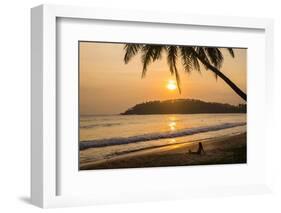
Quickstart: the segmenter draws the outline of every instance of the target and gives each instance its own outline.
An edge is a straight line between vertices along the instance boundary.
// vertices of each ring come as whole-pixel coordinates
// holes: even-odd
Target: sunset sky
[[[213,73],[205,70],[201,65],[201,74],[195,70],[190,74],[186,74],[179,59],[178,63],[178,68],[181,78],[181,94],[175,89],[171,82],[175,81],[175,76],[171,76],[167,63],[165,53],[162,59],[150,64],[145,78],[141,79],[142,67],[140,54],[136,56],[126,65],[123,60],[125,52],[123,48],[124,44],[80,42],[80,115],[91,114],[118,114],[133,106],[138,103],[154,100],[180,99],[189,98],[198,99],[206,101],[235,104],[245,103],[229,86],[220,79],[216,80]],[[235,57],[233,59],[227,51],[222,50],[224,57],[224,62],[221,69],[225,75],[229,77],[232,81],[246,93],[246,69],[247,67],[246,60],[247,49],[234,49]]]

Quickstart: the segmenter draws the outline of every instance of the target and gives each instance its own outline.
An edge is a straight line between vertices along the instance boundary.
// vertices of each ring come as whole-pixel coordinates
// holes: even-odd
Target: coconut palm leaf
[[[175,46],[168,46],[166,47],[167,53],[167,62],[169,66],[171,74],[173,75],[175,71],[177,56],[177,47]]]
[[[224,59],[222,54],[219,48],[204,48],[207,55],[210,60],[215,67],[220,68],[223,62],[223,58]]]
[[[140,44],[125,44],[124,48],[125,52],[124,59],[125,64],[126,64],[130,61],[132,57],[136,55],[141,48],[143,46]]]
[[[167,54],[167,60],[170,70],[170,71],[172,75],[175,74],[176,78],[177,85],[179,92],[180,93],[181,93],[180,76],[177,69],[177,65],[176,67],[178,52],[177,54],[178,48],[177,46],[166,46]]]
[[[233,49],[234,48],[226,48],[232,57],[234,58],[235,56]]]
[[[142,78],[145,77],[147,70],[148,65],[152,62],[157,60],[161,58],[161,53],[164,48],[163,45],[144,45],[141,47],[142,57],[143,68],[142,73]]]
[[[191,60],[192,56],[192,51],[190,51],[190,48],[183,47],[179,47],[181,55],[182,60],[182,64],[184,68],[184,69],[187,73],[191,73],[192,67],[193,69],[192,58]],[[199,70],[200,72],[200,69]]]
[[[142,48],[142,61],[143,67],[142,74],[142,78],[145,77],[148,65],[149,65],[152,60],[153,62],[154,48],[153,46],[145,45]]]
[[[145,77],[149,64],[161,58],[162,53],[165,48],[167,55],[167,61],[169,68],[170,73],[175,75],[177,82],[179,91],[181,94],[180,76],[178,72],[177,65],[177,60],[180,56],[184,69],[187,73],[191,73],[192,70],[196,70],[200,72],[200,63],[204,66],[206,70],[209,70],[213,72],[216,78],[220,77],[224,81],[242,98],[246,101],[247,95],[239,88],[226,76],[219,70],[222,65],[224,58],[220,48],[206,47],[192,47],[188,46],[168,45],[152,45],[130,44],[126,44],[124,47],[125,52],[124,61],[127,64],[131,59],[134,56],[141,52],[142,64],[143,64],[142,77]],[[226,48],[232,57],[235,57],[233,48]]]

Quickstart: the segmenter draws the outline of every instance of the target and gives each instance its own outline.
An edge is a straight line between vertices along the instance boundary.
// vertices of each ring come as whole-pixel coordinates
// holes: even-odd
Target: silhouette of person
[[[200,154],[202,153],[205,154],[205,152],[203,146],[201,142],[200,141],[198,145],[199,145],[197,152],[197,154],[201,155]]]
[[[201,142],[199,142],[198,146],[198,150],[196,152],[192,152],[190,149],[188,153],[191,154],[196,154],[201,155],[202,153],[205,154],[205,151]]]

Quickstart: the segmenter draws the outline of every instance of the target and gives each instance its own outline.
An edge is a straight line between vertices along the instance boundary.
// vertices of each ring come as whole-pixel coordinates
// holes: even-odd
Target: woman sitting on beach
[[[199,142],[198,146],[198,150],[195,152],[191,152],[193,151],[189,150],[189,154],[196,154],[201,155],[202,153],[205,154],[205,152],[203,146],[201,142]]]

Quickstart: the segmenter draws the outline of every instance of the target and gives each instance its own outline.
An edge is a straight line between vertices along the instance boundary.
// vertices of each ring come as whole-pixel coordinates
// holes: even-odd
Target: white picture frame
[[[261,145],[266,147],[270,146],[269,140],[273,116],[272,112],[273,102],[271,97],[273,73],[273,21],[269,19],[264,19],[233,17],[223,17],[166,13],[142,11],[127,11],[108,9],[67,6],[42,5],[31,9],[31,53],[32,61],[31,66],[31,80],[32,84],[31,93],[32,100],[31,107],[32,114],[31,121],[31,199],[32,203],[43,208],[69,206],[97,204],[101,203],[134,202],[149,200],[179,199],[191,197],[234,195],[271,192],[270,156],[268,152],[263,154],[262,159],[266,159],[264,165],[259,168],[255,168],[257,172],[264,174],[263,178],[258,179],[251,184],[239,182],[211,185],[206,184],[201,187],[196,181],[194,187],[165,186],[161,180],[157,187],[151,189],[154,192],[138,191],[137,186],[135,194],[129,185],[125,191],[106,191],[101,193],[102,189],[98,189],[96,195],[81,194],[77,195],[69,194],[58,194],[58,186],[61,182],[59,175],[61,168],[58,164],[59,155],[57,143],[58,134],[57,129],[57,103],[57,88],[60,83],[57,78],[57,53],[58,45],[57,41],[58,27],[57,23],[60,18],[67,19],[115,21],[120,25],[124,22],[150,24],[162,26],[197,26],[215,29],[216,28],[230,30],[257,30],[263,33],[264,49],[263,68],[261,68],[261,77],[254,80],[264,83],[265,87],[261,87],[260,91],[265,97],[261,98],[262,106],[258,107],[257,112],[264,112],[264,107],[268,108],[266,114],[255,119],[265,123],[265,129],[263,141],[260,141]],[[143,176],[156,175],[169,175],[166,177],[175,178],[166,171],[180,172],[178,168],[161,168],[156,174],[150,169],[142,169],[138,174]],[[106,175],[126,178],[133,174],[134,170],[124,171],[106,171]],[[254,92],[251,87],[255,87],[253,82],[248,89]],[[252,133],[260,131],[258,127]],[[214,170],[214,166],[207,171]],[[104,171],[99,171],[99,175]]]

